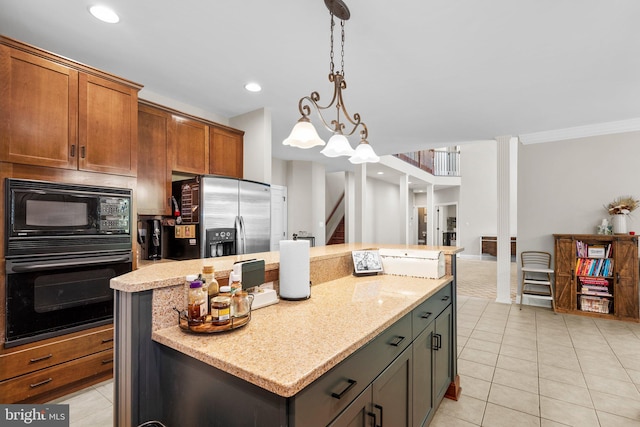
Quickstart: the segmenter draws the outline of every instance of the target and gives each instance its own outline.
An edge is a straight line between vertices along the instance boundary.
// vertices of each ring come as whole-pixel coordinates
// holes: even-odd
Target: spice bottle
[[[202,276],[208,285],[208,300],[210,304],[211,299],[219,293],[219,285],[215,277],[215,268],[211,265],[204,265],[202,272]]]
[[[249,294],[245,291],[239,290],[234,293],[232,297],[232,310],[234,314],[234,317],[244,317],[248,315],[250,311],[251,305],[254,296]]]
[[[223,296],[229,298],[230,306],[230,315],[233,316],[234,314],[233,310],[233,306],[231,305],[231,301],[232,295],[230,286],[226,285],[228,286],[222,286],[219,288],[220,292],[219,292],[218,296]]]
[[[229,279],[231,293],[234,294],[234,293],[242,290],[242,285],[240,279],[240,275],[232,271],[230,274]]]
[[[202,281],[197,280],[190,281],[188,297],[188,317],[189,323],[200,323],[207,312],[206,305],[206,298],[202,288]]]
[[[220,326],[225,325],[230,323],[231,315],[231,304],[230,297],[222,295],[218,295],[213,297],[211,301],[211,322],[213,325]]]
[[[205,303],[203,307],[204,311],[202,312],[201,313],[201,317],[205,318],[206,316],[209,312],[210,301],[208,296],[209,292],[209,285],[204,279],[202,274],[199,274],[196,279],[202,283],[202,290],[205,301]]]

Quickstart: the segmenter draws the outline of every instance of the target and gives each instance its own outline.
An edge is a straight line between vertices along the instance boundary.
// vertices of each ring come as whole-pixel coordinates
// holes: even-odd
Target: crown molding
[[[525,134],[519,135],[519,139],[522,144],[530,144],[543,143],[564,140],[582,138],[602,135],[640,131],[640,118],[626,120],[602,123],[562,129]]]

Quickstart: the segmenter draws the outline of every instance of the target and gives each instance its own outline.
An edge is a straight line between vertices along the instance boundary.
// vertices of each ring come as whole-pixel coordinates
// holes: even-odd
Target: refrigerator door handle
[[[242,250],[241,254],[245,254],[246,252],[246,232],[244,220],[242,216],[239,216],[240,223],[241,237],[240,236],[241,242],[241,250]]]
[[[239,216],[235,217],[234,227],[236,231],[236,242],[235,253],[236,255],[241,254],[243,253],[242,246],[242,227]]]

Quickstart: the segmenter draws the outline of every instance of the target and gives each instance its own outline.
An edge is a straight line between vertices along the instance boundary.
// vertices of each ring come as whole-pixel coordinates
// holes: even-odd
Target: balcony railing
[[[421,169],[435,176],[460,176],[460,153],[458,150],[454,151],[442,150],[422,150],[420,151],[407,153],[395,154],[396,157]]]

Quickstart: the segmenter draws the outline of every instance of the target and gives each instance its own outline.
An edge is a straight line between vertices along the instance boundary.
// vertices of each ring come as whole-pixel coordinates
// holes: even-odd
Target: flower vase
[[[612,215],[612,222],[613,230],[614,234],[628,234],[627,223],[627,215],[623,214],[615,214],[617,215]]]

